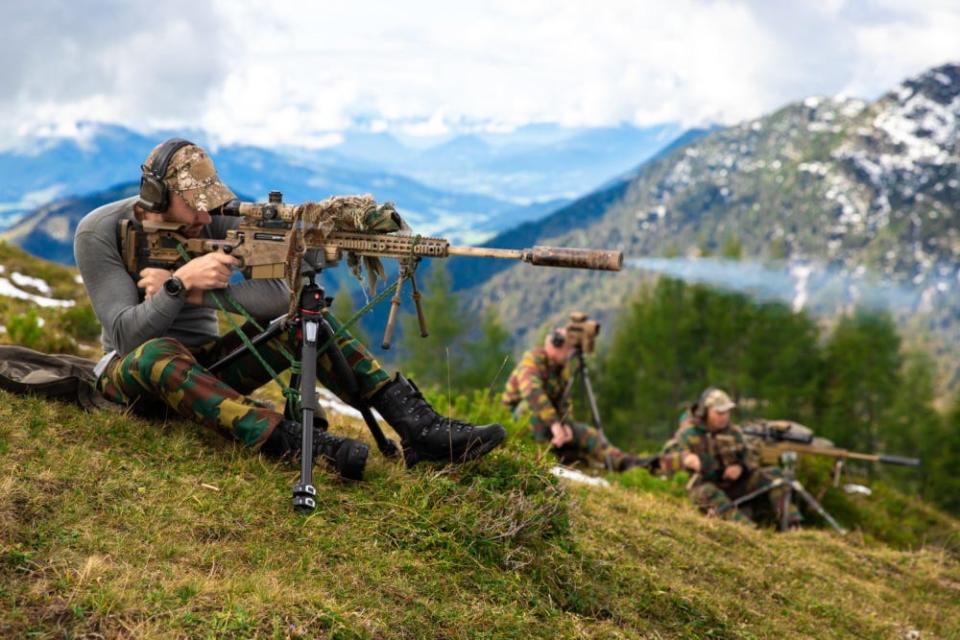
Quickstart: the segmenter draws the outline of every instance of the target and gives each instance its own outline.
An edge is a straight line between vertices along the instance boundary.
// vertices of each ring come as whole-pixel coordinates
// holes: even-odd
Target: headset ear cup
[[[168,186],[163,180],[174,154],[180,149],[193,143],[181,138],[171,138],[163,143],[157,152],[150,166],[141,165],[142,172],[140,186],[140,205],[145,209],[152,212],[163,213],[169,208],[170,200],[170,194]]]
[[[554,347],[559,348],[563,346],[565,342],[565,337],[559,330],[554,330],[551,335],[551,343]]]
[[[703,421],[707,419],[707,410],[704,405],[707,398],[716,388],[712,386],[708,386],[701,394],[696,403],[696,411],[695,413],[696,417]]]

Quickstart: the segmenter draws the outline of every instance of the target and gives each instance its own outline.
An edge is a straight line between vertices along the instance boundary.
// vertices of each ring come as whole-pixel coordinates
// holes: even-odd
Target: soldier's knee
[[[191,362],[195,361],[193,355],[182,343],[175,339],[167,337],[162,337],[149,340],[144,343],[134,351],[135,366],[143,379],[149,379],[154,367],[158,362],[169,361],[178,358],[185,358]]]
[[[173,338],[167,337],[160,337],[146,341],[135,351],[139,358],[145,358],[156,359],[162,357],[169,357],[173,355],[180,355],[185,354],[192,357],[190,351],[179,341]]]
[[[714,506],[728,502],[729,498],[718,486],[712,483],[705,482],[697,485],[690,489],[688,493],[689,497],[697,504],[704,507]]]

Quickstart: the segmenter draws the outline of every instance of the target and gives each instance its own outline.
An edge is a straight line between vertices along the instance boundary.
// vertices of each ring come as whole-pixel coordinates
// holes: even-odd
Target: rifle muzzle
[[[921,462],[918,458],[914,458],[892,455],[882,454],[878,456],[878,461],[882,463],[901,466],[916,467],[920,466]]]
[[[619,251],[598,250],[555,247],[536,246],[531,249],[525,250],[522,260],[536,266],[562,267],[612,271],[620,271],[623,263],[623,253]]]

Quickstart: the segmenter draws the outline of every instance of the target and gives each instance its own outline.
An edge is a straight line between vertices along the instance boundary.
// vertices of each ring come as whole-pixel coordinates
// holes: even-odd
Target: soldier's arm
[[[259,320],[271,320],[287,312],[289,308],[289,289],[284,281],[279,279],[259,279],[255,280],[247,280],[231,285],[224,290],[204,291],[201,306],[214,309],[219,309],[217,301],[229,311],[240,313],[235,307],[234,301],[249,313],[253,317]]]
[[[536,367],[529,364],[523,367],[519,373],[519,390],[530,411],[530,424],[535,435],[548,438],[551,434],[551,424],[559,421],[560,417],[557,412],[544,388],[543,380],[539,371]]]
[[[684,469],[683,460],[686,455],[691,453],[698,455],[699,453],[694,446],[696,436],[692,433],[692,428],[681,428],[672,439],[665,445],[660,458],[660,468],[664,473],[671,474]]]
[[[77,264],[95,312],[106,334],[119,352],[125,354],[150,339],[163,336],[172,324],[184,305],[184,300],[162,292],[142,302],[134,280],[127,272],[118,251],[113,230],[82,229],[76,234],[74,245]]]

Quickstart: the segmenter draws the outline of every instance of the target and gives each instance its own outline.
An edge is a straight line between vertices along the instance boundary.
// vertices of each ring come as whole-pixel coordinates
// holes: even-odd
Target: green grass
[[[0,393],[0,637],[273,638],[741,638],[826,637],[899,638],[914,628],[925,637],[957,637],[960,624],[960,566],[953,555],[934,546],[903,552],[854,536],[845,540],[817,529],[782,535],[702,518],[671,487],[641,486],[588,489],[560,484],[549,472],[550,458],[517,440],[484,460],[459,468],[407,470],[374,454],[364,483],[344,483],[318,470],[319,509],[308,518],[293,515],[289,505],[295,469],[263,459],[179,420],[149,420],[105,413],[86,414],[70,406]],[[342,422],[335,429],[359,435],[359,426]],[[489,403],[473,413],[497,413]]]

